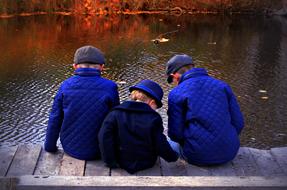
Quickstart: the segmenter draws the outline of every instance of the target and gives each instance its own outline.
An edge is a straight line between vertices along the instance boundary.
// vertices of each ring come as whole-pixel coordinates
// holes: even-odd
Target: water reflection
[[[287,145],[287,112],[284,107],[287,103],[286,67],[287,59],[286,51],[287,45],[286,20],[278,18],[269,19],[254,17],[245,17],[193,16],[171,17],[162,15],[144,16],[93,17],[53,16],[18,17],[0,20],[0,50],[1,54],[0,65],[0,95],[0,144],[26,142],[42,142],[44,137],[49,112],[53,97],[60,83],[71,75],[73,71],[71,66],[75,49],[83,45],[90,44],[99,48],[105,53],[107,62],[104,76],[118,82],[121,100],[128,99],[128,87],[142,79],[149,78],[160,83],[165,91],[163,108],[159,110],[166,126],[167,93],[172,87],[167,85],[164,72],[164,63],[175,53],[184,53],[192,55],[199,66],[206,67],[211,75],[226,81],[231,85],[238,98],[246,119],[246,127],[241,137],[243,145],[264,148]],[[170,40],[165,43],[154,44],[151,40],[168,31],[178,31],[164,36]]]

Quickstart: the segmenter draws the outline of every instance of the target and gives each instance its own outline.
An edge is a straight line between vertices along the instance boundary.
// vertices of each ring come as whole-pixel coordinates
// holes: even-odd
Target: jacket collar
[[[208,75],[207,71],[203,68],[193,68],[182,75],[179,82],[180,83],[188,79],[198,77],[204,76],[208,76]]]
[[[75,75],[84,76],[101,76],[101,71],[97,69],[91,68],[79,68],[75,70],[74,73]]]
[[[155,110],[154,110],[147,104],[142,102],[130,101],[126,101],[124,102],[118,106],[113,109],[117,109],[133,111],[148,112],[155,112]]]

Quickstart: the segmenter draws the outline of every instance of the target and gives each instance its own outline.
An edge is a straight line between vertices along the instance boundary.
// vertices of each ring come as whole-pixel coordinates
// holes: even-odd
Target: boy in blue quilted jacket
[[[51,152],[57,151],[57,141],[59,137],[64,151],[71,156],[83,160],[91,160],[100,158],[100,153],[97,136],[104,118],[112,108],[119,104],[119,97],[116,84],[109,80],[101,77],[101,72],[103,69],[105,62],[104,56],[100,50],[92,46],[83,46],[76,51],[74,57],[74,75],[63,82],[60,87],[55,97],[49,119],[44,147],[46,151]]]
[[[166,72],[169,83],[175,83],[176,87],[169,93],[168,100],[168,135],[171,140],[170,142],[173,148],[180,154],[183,159],[187,160],[190,164],[201,165],[213,165],[226,163],[234,158],[239,150],[240,144],[239,135],[244,126],[243,116],[235,96],[232,91],[229,85],[208,75],[207,71],[202,68],[195,68],[192,58],[187,55],[175,55],[166,63]]]
[[[134,86],[130,87],[131,97],[131,101],[126,101],[112,110],[104,120],[99,135],[100,148],[102,153],[102,157],[107,166],[112,168],[118,166],[124,169],[130,173],[134,173],[138,171],[152,167],[156,162],[158,156],[160,156],[167,161],[176,161],[178,157],[177,153],[173,151],[168,142],[165,135],[163,133],[163,126],[161,117],[155,110],[162,106],[161,100],[163,95],[163,92],[160,86],[156,83],[150,80],[144,80]]]

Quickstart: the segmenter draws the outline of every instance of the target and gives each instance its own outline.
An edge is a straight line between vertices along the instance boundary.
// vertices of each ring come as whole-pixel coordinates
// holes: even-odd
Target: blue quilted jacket
[[[168,98],[168,134],[171,139],[179,143],[183,148],[183,153],[189,163],[199,165],[209,165],[225,163],[233,159],[236,155],[240,146],[239,135],[244,125],[244,120],[235,96],[232,91],[229,85],[222,81],[213,78],[208,75],[205,69],[199,68],[194,68],[182,75],[178,86],[171,91]]]
[[[60,134],[60,140],[64,150],[68,154],[76,158],[84,160],[90,160],[100,158],[100,154],[98,142],[98,133],[105,117],[113,107],[119,104],[119,98],[117,89],[117,85],[113,82],[100,76],[100,71],[96,69],[86,68],[82,68],[75,70],[75,75],[64,81],[60,87],[54,99],[54,101],[50,115],[46,134],[45,147],[45,151],[53,152],[57,150],[56,143]]]

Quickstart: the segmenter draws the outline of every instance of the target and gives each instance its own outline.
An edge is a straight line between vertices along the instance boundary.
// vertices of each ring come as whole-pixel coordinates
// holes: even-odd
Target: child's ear
[[[179,82],[181,77],[181,74],[177,73],[176,73],[174,75],[173,73],[173,78],[174,78],[173,80],[177,86]]]
[[[104,64],[100,65],[100,71],[103,71],[104,69]]]
[[[155,110],[157,109],[157,105],[155,100],[150,100],[152,101],[148,101],[150,102],[148,103],[151,108]]]
[[[77,64],[74,63],[73,66],[74,69],[77,69]]]

